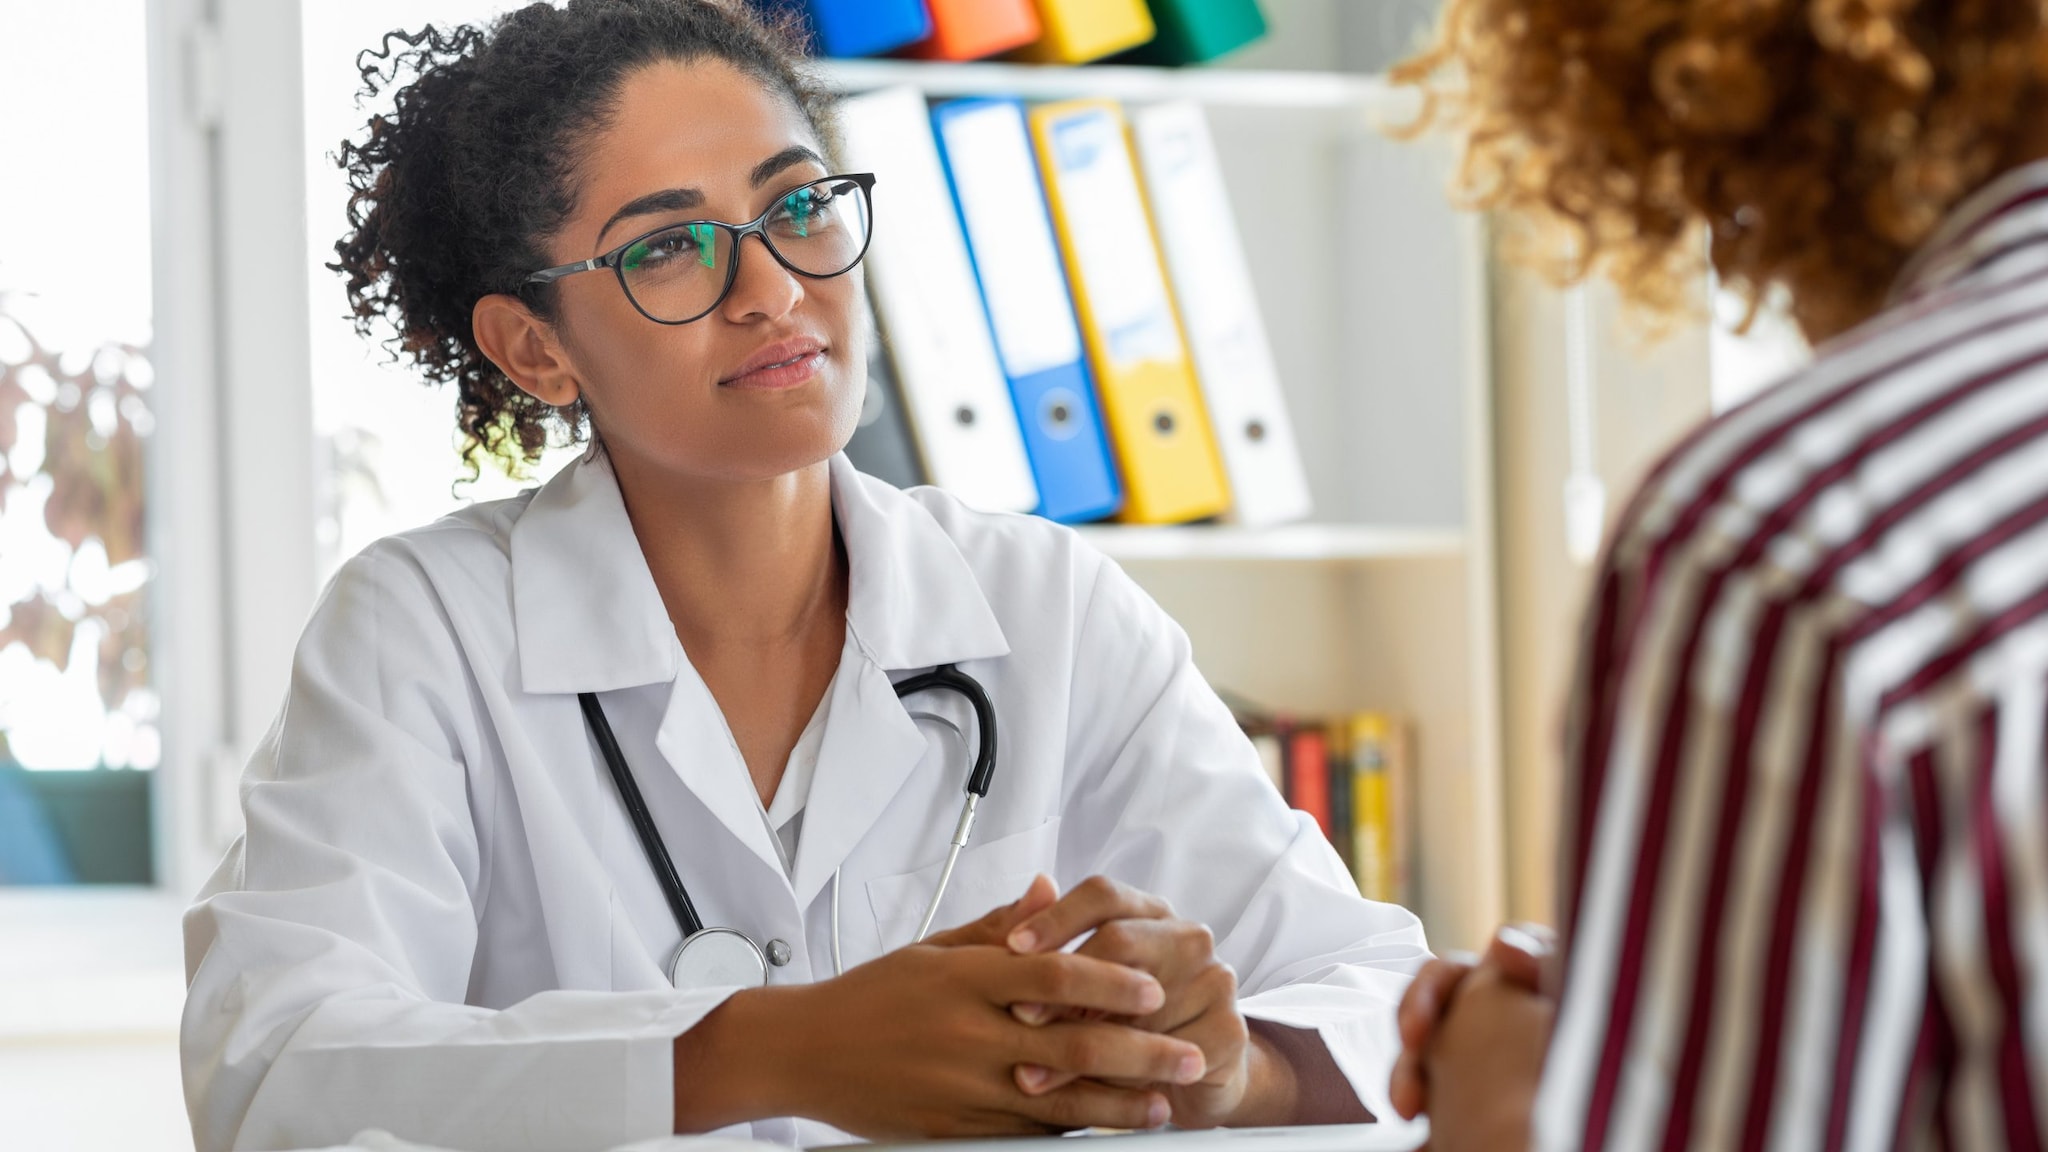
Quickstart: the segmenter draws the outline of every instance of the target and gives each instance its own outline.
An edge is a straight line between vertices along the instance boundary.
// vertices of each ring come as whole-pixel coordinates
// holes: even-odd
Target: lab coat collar
[[[600,452],[572,462],[536,492],[510,533],[511,588],[522,688],[531,693],[603,692],[676,679],[684,657],[631,526],[614,474]],[[904,671],[1007,654],[1010,648],[973,572],[952,539],[922,505],[897,489],[861,475],[841,453],[829,462],[833,506],[849,558],[849,629],[862,652],[882,670]]]
[[[566,466],[536,492],[510,532],[511,591],[522,687],[529,693],[604,692],[676,679],[682,652],[636,538],[612,469],[601,453],[594,450]]]
[[[1010,649],[977,578],[956,544],[920,502],[887,484],[859,473],[843,453],[830,460],[833,507],[850,560],[848,621],[857,643],[882,670],[901,671],[1006,655]]]

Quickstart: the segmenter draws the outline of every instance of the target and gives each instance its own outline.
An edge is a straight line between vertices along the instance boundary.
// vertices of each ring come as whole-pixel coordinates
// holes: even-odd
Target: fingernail
[[[1164,1125],[1170,1117],[1170,1106],[1164,1098],[1154,1096],[1148,1107],[1147,1120],[1147,1127],[1159,1127]]]
[[[1014,1014],[1021,1022],[1035,1026],[1044,1023],[1047,1018],[1047,1010],[1043,1005],[1035,1004],[1019,1004],[1014,1007]]]
[[[1049,1075],[1046,1069],[1032,1065],[1021,1065],[1018,1069],[1018,1079],[1026,1091],[1036,1092],[1043,1086]]]
[[[1182,1058],[1177,1070],[1177,1083],[1187,1084],[1200,1080],[1205,1073],[1205,1062],[1203,1057],[1198,1054],[1190,1054]]]
[[[1009,945],[1014,952],[1029,952],[1037,946],[1038,939],[1035,933],[1027,929],[1020,928],[1013,932],[1009,938]]]
[[[1165,1004],[1165,994],[1162,986],[1153,982],[1149,982],[1141,986],[1140,1003],[1141,1010],[1148,1013],[1159,1010]]]

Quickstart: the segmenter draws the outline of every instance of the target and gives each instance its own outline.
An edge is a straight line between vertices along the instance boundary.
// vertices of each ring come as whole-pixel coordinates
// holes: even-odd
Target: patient
[[[1697,431],[1657,468],[1623,514],[1592,588],[1565,740],[1562,946],[1513,933],[1474,968],[1440,961],[1418,978],[1403,1006],[1404,1055],[1393,1080],[1397,1108],[1431,1113],[1434,1148],[2040,1147],[2048,1107],[2048,277],[2048,5],[2025,0],[1451,0],[1437,48],[1404,68],[1404,79],[1446,94],[1433,115],[1467,137],[1468,183],[1478,202],[1559,225],[1564,278],[1604,271],[1644,310],[1668,314],[1697,296],[1703,255],[1723,284],[1755,303],[1779,292],[1818,351],[1812,366]]]

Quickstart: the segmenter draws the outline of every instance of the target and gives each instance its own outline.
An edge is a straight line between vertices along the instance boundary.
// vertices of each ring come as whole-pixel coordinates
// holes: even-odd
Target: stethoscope
[[[674,988],[691,990],[719,987],[761,987],[767,983],[768,956],[751,937],[732,927],[705,927],[687,892],[594,693],[580,693],[579,700],[589,728],[608,767],[647,858],[683,936],[667,973]],[[987,795],[995,765],[997,742],[994,708],[980,683],[952,665],[942,665],[893,685],[899,700],[922,691],[940,689],[956,692],[972,705],[979,731],[977,754],[966,787],[966,798],[935,890],[914,939],[921,942],[928,933],[960,853],[969,838],[978,801]],[[839,870],[835,869],[832,882],[831,912],[832,954],[835,974],[843,974],[839,935]]]

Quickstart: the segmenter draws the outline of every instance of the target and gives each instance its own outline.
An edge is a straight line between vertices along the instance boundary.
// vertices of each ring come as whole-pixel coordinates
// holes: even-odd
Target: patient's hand
[[[1532,1115],[1555,1013],[1555,1002],[1548,996],[1527,989],[1494,967],[1483,964],[1463,982],[1446,1017],[1440,1023],[1427,1062],[1430,1084],[1431,1149],[1435,1152],[1509,1152],[1531,1148]]]
[[[1411,985],[1399,1012],[1403,1048],[1389,1088],[1395,1107],[1406,1117],[1429,1112],[1432,1126],[1431,1147],[1436,1152],[1462,1152],[1466,1149],[1524,1149],[1530,1146],[1530,1120],[1555,1013],[1556,953],[1548,930],[1514,927],[1502,929],[1480,961],[1445,959],[1430,962]]]

